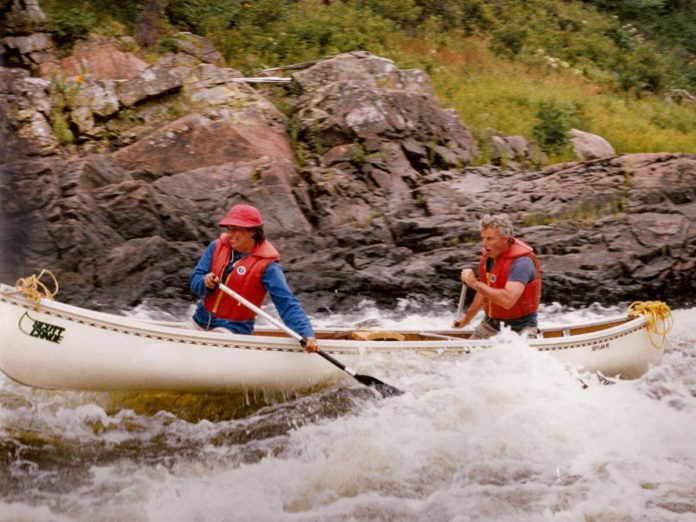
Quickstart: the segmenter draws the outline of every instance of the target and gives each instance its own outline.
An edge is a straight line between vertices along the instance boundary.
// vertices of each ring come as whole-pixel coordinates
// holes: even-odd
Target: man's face
[[[228,233],[228,237],[230,244],[234,250],[243,253],[250,253],[253,249],[255,245],[253,237],[253,231],[250,229],[234,226],[227,226]]]
[[[483,252],[485,256],[496,259],[509,247],[509,236],[501,236],[499,228],[483,228],[481,233]]]

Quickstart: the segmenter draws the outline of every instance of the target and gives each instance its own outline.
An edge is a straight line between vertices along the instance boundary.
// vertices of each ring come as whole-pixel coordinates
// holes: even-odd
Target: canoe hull
[[[325,385],[347,375],[319,357],[304,353],[293,339],[276,334],[250,336],[199,331],[176,327],[174,323],[159,323],[95,312],[43,299],[39,311],[4,285],[0,287],[0,370],[20,383],[43,388],[103,391],[170,391],[215,392],[258,389],[267,390],[301,390]],[[528,340],[528,344],[567,363],[610,376],[633,378],[640,376],[652,365],[659,364],[664,350],[653,347],[644,317],[640,317],[594,333]],[[447,356],[462,356],[474,349],[489,347],[492,341],[474,341],[450,338],[445,340],[393,341],[321,339],[321,348],[362,373],[370,373],[360,365],[370,364],[369,353],[403,354],[405,350]]]
[[[557,341],[535,346],[541,351],[547,352],[563,362],[591,372],[599,372],[606,376],[618,376],[625,379],[634,379],[640,377],[652,366],[656,366],[661,362],[664,352],[664,348],[659,346],[655,337],[648,330],[645,319],[641,317],[613,331],[608,331],[595,338],[579,341],[575,340],[565,343]]]
[[[0,369],[15,381],[38,387],[101,391],[142,391],[151,390],[174,391],[224,391],[257,388],[277,389],[310,387],[336,376],[327,364],[309,357],[289,341],[266,347],[240,344],[237,339],[215,339],[228,336],[210,334],[202,336],[163,332],[143,331],[117,325],[107,326],[98,323],[77,320],[43,307],[42,311],[24,310],[0,302],[0,330],[3,334],[0,350]],[[62,329],[59,342],[36,335],[36,324]]]

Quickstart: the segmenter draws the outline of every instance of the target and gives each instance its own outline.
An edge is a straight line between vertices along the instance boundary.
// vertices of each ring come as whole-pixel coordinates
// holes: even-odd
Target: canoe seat
[[[355,340],[360,340],[364,341],[371,340],[387,340],[404,341],[406,337],[402,334],[397,332],[370,330],[358,330],[350,332],[350,339]]]

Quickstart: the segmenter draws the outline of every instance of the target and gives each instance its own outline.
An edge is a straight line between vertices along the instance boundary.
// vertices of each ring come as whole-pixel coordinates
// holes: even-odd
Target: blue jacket
[[[283,322],[291,329],[305,338],[315,336],[311,324],[298,300],[289,287],[281,267],[277,262],[273,262],[264,271],[261,280]],[[232,321],[215,317],[206,310],[202,299],[200,300],[193,315],[193,320],[199,325],[207,329],[222,327],[235,333],[252,334],[254,326],[254,321]],[[214,291],[205,287],[204,278],[211,270],[215,242],[211,242],[199,260],[190,278],[190,290],[201,298]],[[229,264],[225,271],[225,277],[232,267],[233,263],[247,255],[234,251]]]

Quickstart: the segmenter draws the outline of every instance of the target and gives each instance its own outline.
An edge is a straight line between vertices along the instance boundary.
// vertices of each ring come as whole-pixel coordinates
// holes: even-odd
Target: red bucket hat
[[[250,228],[263,225],[263,221],[260,212],[255,207],[244,204],[237,204],[230,209],[224,219],[218,223],[221,226],[236,226],[246,228]]]

